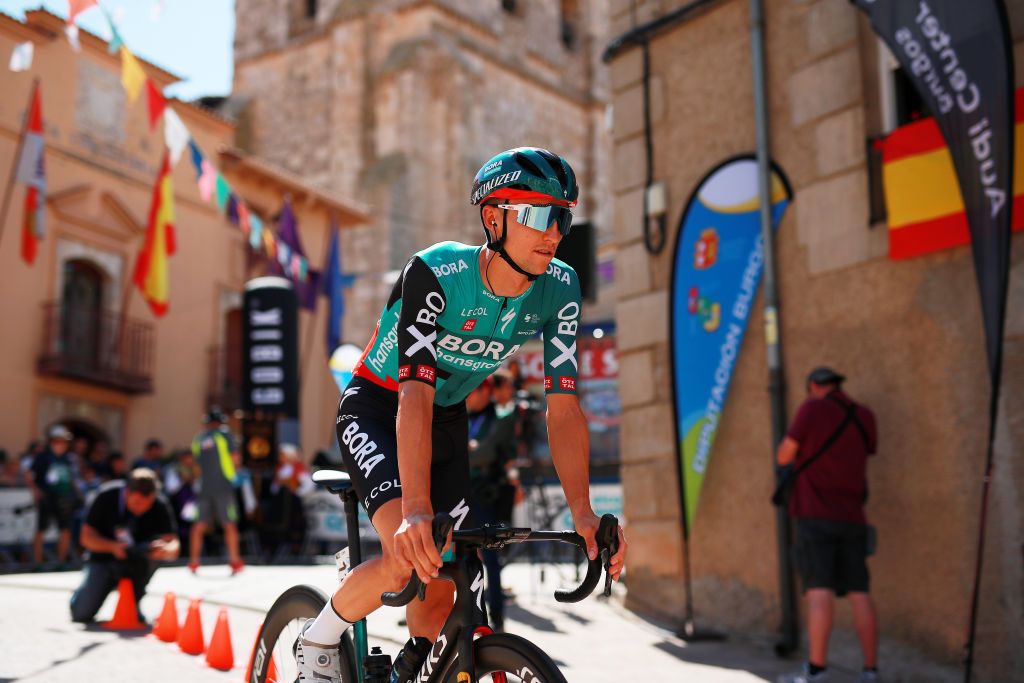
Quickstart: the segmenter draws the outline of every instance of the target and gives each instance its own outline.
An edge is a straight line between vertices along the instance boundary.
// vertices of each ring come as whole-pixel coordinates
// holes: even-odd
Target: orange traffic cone
[[[101,623],[103,627],[113,630],[138,630],[146,628],[145,624],[140,621],[132,583],[129,578],[121,578],[118,584],[118,591],[119,595],[113,618],[109,621]]]
[[[166,642],[175,642],[179,632],[179,626],[176,608],[176,596],[172,591],[165,594],[165,601],[163,609],[160,615],[154,625],[153,634],[160,640]]]
[[[211,640],[206,652],[206,663],[212,668],[227,671],[233,668],[233,652],[230,633],[227,610],[222,608],[219,612]]]
[[[177,641],[180,648],[183,652],[193,655],[198,655],[204,653],[204,642],[201,621],[200,608],[200,599],[192,599],[190,603],[185,621],[178,635]]]
[[[279,676],[276,667],[274,660],[273,655],[271,655],[268,666],[268,670],[266,680],[269,683],[278,683]]]

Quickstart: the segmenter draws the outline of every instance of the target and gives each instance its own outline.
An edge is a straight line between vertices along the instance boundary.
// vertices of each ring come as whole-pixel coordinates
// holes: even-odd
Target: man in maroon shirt
[[[807,381],[808,399],[802,404],[778,450],[777,461],[780,466],[793,465],[798,470],[789,503],[789,512],[796,520],[796,561],[808,603],[808,621],[810,656],[802,671],[778,677],[779,683],[817,683],[828,680],[827,651],[833,619],[835,597],[849,595],[864,660],[860,683],[873,683],[879,680],[876,661],[878,636],[877,617],[869,592],[868,552],[868,529],[863,507],[867,494],[866,469],[867,457],[876,453],[877,435],[874,415],[867,407],[854,403],[842,390],[843,376],[829,368],[822,367],[811,371]]]

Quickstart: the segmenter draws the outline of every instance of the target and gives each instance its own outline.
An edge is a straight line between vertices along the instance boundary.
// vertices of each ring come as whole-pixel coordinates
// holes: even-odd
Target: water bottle
[[[405,683],[413,680],[432,650],[433,644],[429,639],[421,637],[414,637],[409,639],[397,657],[391,674],[390,683]]]
[[[391,659],[390,655],[383,654],[380,648],[375,646],[364,660],[364,683],[388,683],[391,672]]]

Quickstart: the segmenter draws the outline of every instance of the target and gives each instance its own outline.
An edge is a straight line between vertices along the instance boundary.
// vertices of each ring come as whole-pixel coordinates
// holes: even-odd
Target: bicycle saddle
[[[329,491],[333,493],[340,493],[351,488],[352,484],[348,474],[338,470],[323,469],[313,473],[312,478],[315,483],[322,485]]]

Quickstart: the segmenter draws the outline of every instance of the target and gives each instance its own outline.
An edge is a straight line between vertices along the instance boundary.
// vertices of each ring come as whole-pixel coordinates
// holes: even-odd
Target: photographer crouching
[[[90,552],[85,564],[83,582],[73,594],[70,604],[72,620],[81,623],[91,623],[107,596],[122,578],[130,578],[138,605],[159,561],[176,560],[180,549],[173,513],[166,499],[160,494],[157,476],[151,469],[140,468],[131,472],[126,480],[112,481],[101,487],[88,505],[81,532],[81,545]]]

